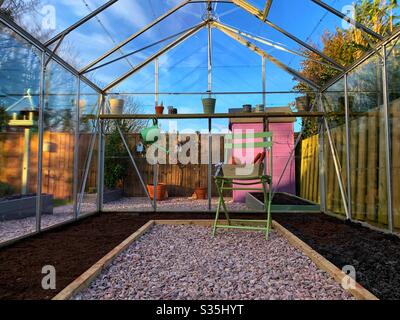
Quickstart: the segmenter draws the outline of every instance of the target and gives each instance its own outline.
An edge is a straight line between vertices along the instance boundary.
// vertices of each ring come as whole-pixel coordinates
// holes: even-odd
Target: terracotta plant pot
[[[207,198],[207,188],[204,188],[200,187],[195,189],[195,193],[198,200],[203,200]]]
[[[157,184],[156,191],[156,199],[161,201],[166,199],[166,184],[165,184],[159,183],[161,184]],[[147,189],[151,199],[154,199],[154,185],[152,184],[148,184],[147,187]]]
[[[298,97],[294,100],[296,100],[296,109],[299,111],[304,111],[309,110],[309,106],[310,102],[309,96],[300,96],[302,97]]]
[[[122,99],[111,99],[109,100],[110,108],[110,113],[115,115],[119,115],[123,114],[124,102],[124,100]]]
[[[156,106],[155,109],[156,114],[158,115],[162,115],[164,112],[164,106]]]

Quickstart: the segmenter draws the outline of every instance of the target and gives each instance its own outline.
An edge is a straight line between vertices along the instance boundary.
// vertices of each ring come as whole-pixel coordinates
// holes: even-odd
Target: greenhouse
[[[400,166],[395,157],[400,153],[400,8],[395,0],[164,0],[0,0],[0,299],[176,300],[333,299],[400,299]],[[43,267],[51,265],[57,271],[56,288],[43,288]],[[15,281],[17,273],[27,275]]]

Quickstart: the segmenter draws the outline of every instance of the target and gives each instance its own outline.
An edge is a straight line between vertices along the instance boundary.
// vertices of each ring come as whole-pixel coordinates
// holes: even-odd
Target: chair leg
[[[217,183],[217,189],[221,203],[222,206],[224,210],[225,216],[228,222],[228,225],[231,225],[231,222],[228,210],[226,204],[224,200],[223,193],[223,189],[225,184],[225,180],[221,180],[220,182],[221,184],[219,187]]]
[[[271,227],[271,198],[270,191],[268,194],[266,189],[267,181],[264,179],[262,179],[262,183],[264,196],[264,208],[266,216],[267,225],[266,226],[266,240],[268,240]]]
[[[222,200],[221,196],[219,196],[219,199],[216,212],[216,215],[213,228],[212,236],[215,237],[216,230],[217,228],[217,223],[218,225],[220,211]],[[218,183],[216,183],[217,185],[217,191],[219,188]],[[219,191],[218,192],[219,194]]]

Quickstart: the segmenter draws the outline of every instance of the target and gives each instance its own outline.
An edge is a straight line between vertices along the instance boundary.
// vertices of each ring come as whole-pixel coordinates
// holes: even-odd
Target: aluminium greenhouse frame
[[[351,179],[347,179],[347,186],[344,185],[339,166],[339,160],[334,147],[327,118],[330,114],[325,111],[322,100],[322,96],[331,86],[344,77],[345,84],[345,109],[347,164],[345,168],[348,178],[350,174],[350,112],[347,80],[349,73],[373,55],[378,53],[382,60],[382,74],[385,130],[386,158],[387,203],[388,231],[393,234],[393,217],[391,171],[392,163],[390,143],[389,112],[389,104],[387,74],[387,60],[386,47],[393,40],[400,37],[400,29],[395,30],[390,36],[385,38],[359,23],[349,18],[323,2],[318,0],[309,0],[324,9],[354,25],[354,27],[360,29],[364,35],[371,36],[379,40],[377,45],[351,66],[345,67],[310,45],[268,20],[268,13],[272,4],[273,0],[266,0],[265,8],[260,10],[243,0],[221,1],[199,0],[185,0],[80,70],[76,69],[60,57],[56,52],[65,36],[114,4],[119,0],[111,0],[51,39],[44,44],[8,18],[0,14],[0,22],[39,50],[42,56],[38,125],[39,135],[38,170],[37,186],[36,229],[33,234],[41,232],[42,174],[42,162],[44,127],[43,111],[45,102],[45,81],[47,65],[51,60],[55,61],[77,78],[78,83],[76,108],[79,110],[80,84],[85,83],[99,94],[99,112],[96,118],[95,134],[99,139],[97,184],[97,212],[101,212],[103,208],[104,174],[104,155],[105,141],[103,132],[104,126],[104,121],[122,119],[152,119],[155,115],[129,115],[115,116],[106,114],[106,106],[107,96],[112,88],[131,76],[136,72],[194,34],[202,28],[208,28],[208,53],[209,57],[208,70],[208,90],[212,92],[212,67],[211,52],[212,48],[211,27],[217,28],[262,57],[263,93],[265,99],[266,90],[265,77],[265,61],[268,60],[314,89],[314,93],[319,97],[317,105],[318,111],[302,112],[289,114],[269,113],[264,114],[264,122],[268,124],[268,119],[274,117],[316,117],[324,120],[321,124],[321,130],[326,130],[330,149],[330,155],[326,155],[324,151],[324,135],[320,134],[319,143],[319,163],[321,206],[322,212],[327,213],[326,202],[324,163],[328,156],[332,157],[335,165],[336,178],[339,182],[341,197],[348,219],[353,220],[351,200]],[[215,2],[232,3],[295,42],[302,47],[315,53],[334,68],[341,70],[340,74],[323,87],[319,86],[289,67],[285,65],[242,37],[241,31],[229,29],[209,16],[207,20],[188,30],[176,40],[166,46],[154,55],[105,87],[101,88],[88,79],[85,74],[102,61],[148,30],[190,3],[208,3],[209,7]],[[160,119],[208,119],[209,141],[211,145],[211,129],[212,119],[221,118],[233,118],[237,115],[227,114],[206,115],[198,114],[189,114],[174,116],[163,115]],[[80,218],[80,208],[82,201],[83,193],[75,181],[73,190],[74,204],[74,221]],[[93,153],[96,139],[92,139],[89,152],[89,160],[86,165],[82,189],[84,190]],[[208,191],[209,209],[211,209],[211,164],[209,160],[208,179]],[[74,171],[77,176],[77,152],[75,152],[74,165]],[[240,117],[251,117],[253,115],[241,114]],[[75,119],[79,124],[79,111]],[[153,210],[157,211],[155,198]],[[301,140],[297,139],[295,148]],[[53,51],[50,46],[55,44]],[[291,157],[295,156],[293,151]]]

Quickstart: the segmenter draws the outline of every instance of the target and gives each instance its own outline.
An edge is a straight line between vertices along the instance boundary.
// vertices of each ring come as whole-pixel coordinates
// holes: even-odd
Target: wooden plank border
[[[55,296],[52,300],[68,300],[77,293],[85,288],[87,288],[94,278],[96,278],[118,255],[136,240],[149,230],[154,225],[154,221],[151,220],[122,242],[116,247],[112,250],[80,276]]]
[[[335,280],[335,281],[341,285],[343,280],[347,275],[333,264],[292,233],[281,225],[275,221],[273,221],[273,228],[279,233],[283,236],[294,246],[300,250],[306,255],[322,270],[326,272],[332,276]],[[356,282],[355,288],[346,289],[346,291],[350,292],[356,299],[361,300],[379,300],[378,298],[366,289]]]
[[[347,275],[333,264],[292,233],[277,222],[273,221],[273,228],[285,238],[289,241],[288,242],[304,253],[308,257],[317,265],[317,267],[331,275],[338,284],[341,285],[343,280]],[[210,226],[215,222],[212,220],[156,220],[155,224],[176,225],[187,225]],[[344,289],[353,295],[357,300],[379,300],[378,298],[358,283],[356,282],[355,288]]]
[[[134,233],[106,255],[80,276],[53,298],[53,300],[67,300],[83,289],[88,287],[93,280],[125,249],[155,225],[191,225],[209,227],[213,226],[214,220],[151,220]],[[273,223],[273,228],[280,234],[288,240],[288,242],[301,251],[315,263],[317,267],[331,275],[337,283],[341,285],[343,280],[347,275],[333,264],[288,230],[274,220]],[[357,300],[379,300],[376,296],[356,282],[355,288],[347,289]]]

